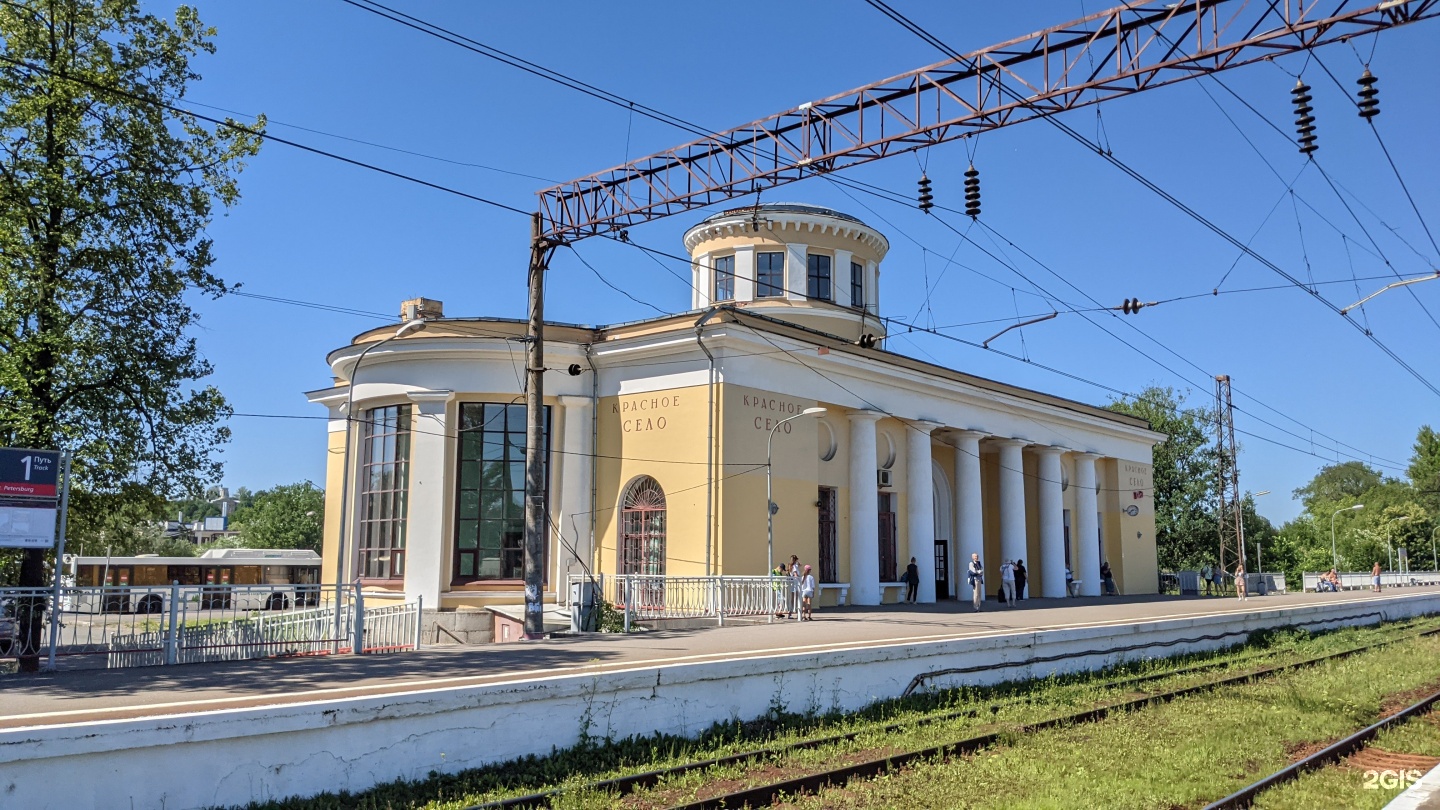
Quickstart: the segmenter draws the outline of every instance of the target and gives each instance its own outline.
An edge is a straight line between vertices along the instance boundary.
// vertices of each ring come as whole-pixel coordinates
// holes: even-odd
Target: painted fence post
[[[416,613],[415,632],[413,649],[417,651],[421,648],[421,644],[423,636],[423,595],[417,595],[416,608]]]
[[[180,594],[180,588],[177,582],[171,582],[168,604],[168,625],[164,641],[164,665],[175,665],[178,661],[178,638],[179,634],[178,625]]]
[[[352,654],[358,655],[363,654],[364,646],[364,630],[365,616],[364,601],[362,585],[358,583],[354,584],[355,592],[353,603],[353,625]]]

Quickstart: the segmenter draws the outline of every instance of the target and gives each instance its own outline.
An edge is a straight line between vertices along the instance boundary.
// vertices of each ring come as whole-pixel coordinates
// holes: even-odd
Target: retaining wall
[[[1096,668],[1123,660],[1215,649],[1240,642],[1257,629],[1297,624],[1317,629],[1440,612],[1440,594],[1418,594],[1231,614],[866,647],[834,651],[749,657],[714,663],[682,664],[381,696],[137,719],[0,731],[0,805],[28,809],[121,806],[179,808],[223,806],[326,791],[361,790],[387,780],[424,778],[431,771],[451,772],[573,745],[584,732],[598,737],[653,733],[696,734],[716,722],[759,717],[775,706],[794,711],[850,710],[915,689],[986,683]]]

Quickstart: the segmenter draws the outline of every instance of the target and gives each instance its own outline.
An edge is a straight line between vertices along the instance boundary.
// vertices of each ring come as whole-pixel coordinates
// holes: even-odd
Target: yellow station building
[[[879,292],[887,238],[850,215],[805,204],[766,204],[712,215],[685,233],[695,287],[690,312],[599,328],[553,323],[546,325],[547,503],[551,523],[546,562],[546,600],[554,600],[571,574],[759,575],[767,568],[766,485],[767,443],[773,432],[774,559],[813,564],[819,582],[847,585],[821,591],[827,604],[848,590],[848,603],[871,606],[900,598],[900,577],[913,556],[922,574],[919,601],[970,596],[963,573],[972,553],[981,554],[992,599],[1003,559],[1024,559],[1033,596],[1063,597],[1068,564],[1082,594],[1099,594],[1101,561],[1108,561],[1123,593],[1157,591],[1151,452],[1163,436],[1138,419],[888,352]],[[402,319],[425,318],[425,328],[396,337],[396,325],[368,331],[329,355],[335,385],[307,396],[330,411],[324,577],[394,591],[446,610],[520,604],[523,600],[524,366],[523,321],[445,317],[439,302],[420,299],[406,303]],[[341,517],[347,518],[342,562]]]

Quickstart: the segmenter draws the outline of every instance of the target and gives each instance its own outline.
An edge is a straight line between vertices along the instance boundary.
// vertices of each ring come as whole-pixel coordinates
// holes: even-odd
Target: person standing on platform
[[[967,575],[972,591],[972,603],[975,611],[980,612],[984,591],[984,578],[983,565],[980,560],[978,553],[972,553],[971,561],[968,566]]]
[[[777,617],[787,616],[786,603],[788,598],[789,584],[787,570],[783,564],[777,564],[771,572],[771,586],[774,598],[774,610]]]
[[[1381,573],[1382,571],[1380,563],[1376,561],[1372,569],[1372,590],[1376,593],[1380,593],[1382,589],[1381,586]]]
[[[1200,577],[1204,585],[1205,595],[1213,595],[1213,574],[1211,566],[1208,564],[1203,566],[1200,572]]]
[[[1225,572],[1222,566],[1216,565],[1211,569],[1213,582],[1216,592],[1223,596],[1224,586],[1224,580]]]
[[[907,587],[906,592],[905,601],[912,604],[917,602],[919,579],[919,571],[915,556],[912,557],[904,575],[904,581]]]
[[[1015,563],[1015,581],[1016,599],[1021,600],[1025,599],[1025,590],[1027,582],[1027,572],[1022,559],[1017,559]]]
[[[1113,578],[1113,574],[1108,560],[1102,563],[1100,574],[1103,585],[1103,593],[1106,595],[1119,595]]]
[[[801,611],[800,618],[803,621],[813,620],[812,604],[816,586],[815,578],[811,573],[811,566],[807,564],[803,566],[800,582]]]
[[[1247,586],[1245,570],[1243,562],[1239,562],[1236,566],[1234,575],[1234,579],[1238,600],[1248,600]]]
[[[1071,567],[1067,563],[1065,571],[1066,591],[1066,596],[1069,597],[1075,596],[1074,581]]]
[[[1002,590],[1003,598],[1010,608],[1014,608],[1016,596],[1015,579],[1015,565],[1010,561],[1005,559],[1000,568]]]

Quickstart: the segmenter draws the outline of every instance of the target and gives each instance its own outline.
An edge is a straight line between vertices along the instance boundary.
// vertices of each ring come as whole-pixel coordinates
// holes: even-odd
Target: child
[[[813,620],[812,609],[812,602],[816,587],[815,579],[811,572],[811,566],[807,564],[803,568],[803,575],[800,581],[801,609],[801,621]]]

